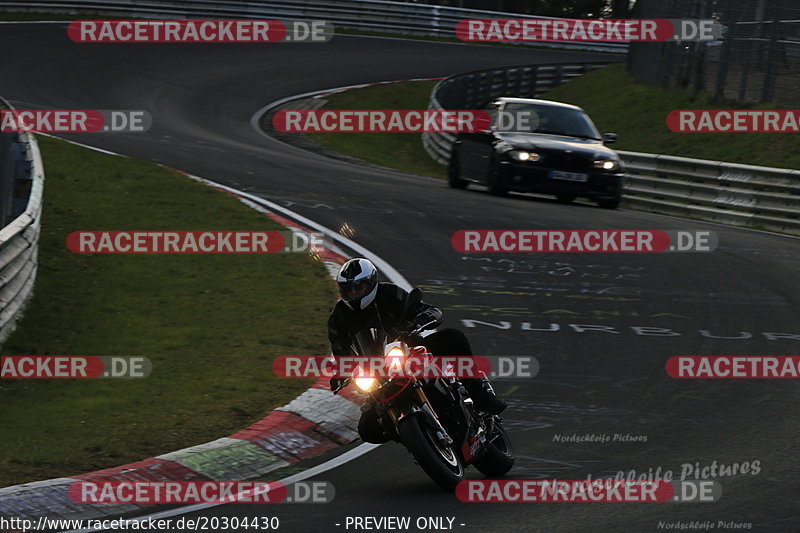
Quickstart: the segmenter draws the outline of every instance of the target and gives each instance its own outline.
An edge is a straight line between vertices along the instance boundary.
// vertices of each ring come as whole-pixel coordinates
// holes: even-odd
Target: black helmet
[[[369,260],[362,258],[356,258],[348,261],[342,266],[336,278],[340,295],[347,306],[354,310],[364,310],[372,304],[376,296],[378,284],[378,272],[374,265]]]

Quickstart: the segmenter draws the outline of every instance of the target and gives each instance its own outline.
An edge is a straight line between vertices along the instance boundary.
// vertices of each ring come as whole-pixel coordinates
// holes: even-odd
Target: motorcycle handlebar
[[[403,336],[408,338],[412,337],[417,336],[422,332],[426,330],[432,326],[436,324],[436,321],[431,321],[421,326],[410,332],[404,334]]]

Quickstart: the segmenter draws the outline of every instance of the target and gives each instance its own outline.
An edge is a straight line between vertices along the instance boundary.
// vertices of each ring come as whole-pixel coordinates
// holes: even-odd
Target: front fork
[[[396,428],[402,420],[419,412],[428,426],[433,430],[437,440],[441,446],[448,447],[453,445],[453,440],[439,421],[438,416],[431,407],[431,404],[424,391],[420,382],[415,382],[412,386],[414,389],[412,394],[416,395],[418,402],[411,405],[407,410],[400,412],[396,407],[390,406],[385,409],[386,414],[392,422],[393,426]]]

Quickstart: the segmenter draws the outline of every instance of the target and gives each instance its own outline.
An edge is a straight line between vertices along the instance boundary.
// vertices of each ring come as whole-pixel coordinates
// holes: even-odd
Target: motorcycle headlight
[[[534,162],[539,160],[540,156],[538,153],[526,151],[513,150],[508,152],[509,156],[516,161],[525,162]]]
[[[385,362],[389,373],[403,375],[403,369],[406,359],[406,353],[399,347],[395,346],[386,353],[385,358]]]
[[[594,167],[597,168],[608,171],[613,171],[619,169],[619,161],[613,160],[604,159],[602,160],[594,160]]]
[[[393,347],[386,355],[385,357],[387,361],[402,361],[405,357],[405,353],[401,348],[397,347]]]
[[[361,367],[355,367],[353,374],[353,380],[358,388],[365,392],[369,391],[374,387],[377,382],[377,379],[373,377],[365,375]]]

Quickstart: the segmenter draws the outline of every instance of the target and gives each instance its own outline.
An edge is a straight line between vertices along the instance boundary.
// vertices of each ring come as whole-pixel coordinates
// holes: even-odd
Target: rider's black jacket
[[[328,334],[334,356],[349,356],[356,355],[352,345],[352,337],[355,333],[370,328],[385,331],[390,338],[395,338],[403,331],[415,324],[420,325],[433,321],[429,329],[436,327],[441,322],[442,312],[437,308],[420,301],[418,305],[408,311],[407,316],[402,316],[409,293],[400,287],[390,283],[379,283],[374,303],[365,310],[355,311],[349,308],[345,302],[340,300],[333,309],[328,322]]]

